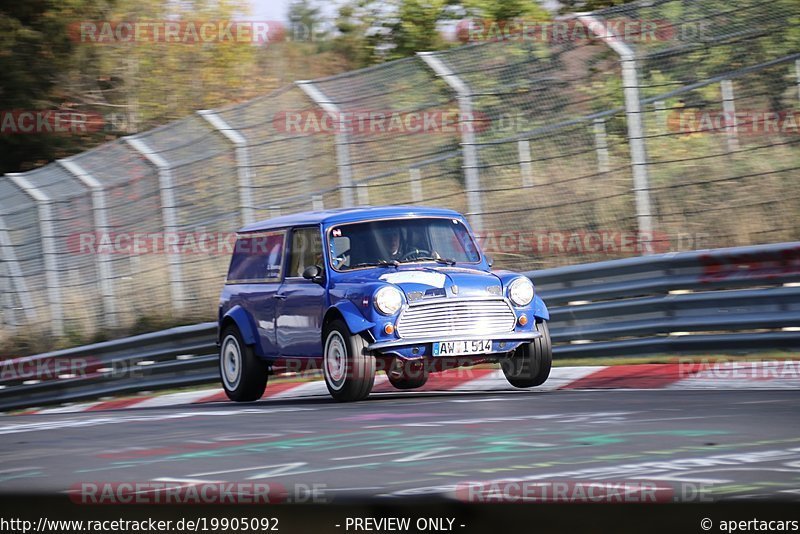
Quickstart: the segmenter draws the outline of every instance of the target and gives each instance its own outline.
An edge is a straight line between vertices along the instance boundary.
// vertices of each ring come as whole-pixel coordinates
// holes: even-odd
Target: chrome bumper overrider
[[[539,338],[543,335],[536,330],[531,332],[513,332],[472,336],[448,336],[432,337],[410,338],[373,343],[367,347],[367,351],[378,351],[390,348],[397,348],[437,342],[456,341],[479,341],[489,339],[493,341],[531,341]]]

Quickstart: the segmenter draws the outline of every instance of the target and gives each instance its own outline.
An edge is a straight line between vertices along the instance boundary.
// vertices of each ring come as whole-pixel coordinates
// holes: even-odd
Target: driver
[[[401,248],[401,242],[400,229],[395,227],[386,229],[382,233],[383,249],[385,252],[387,260],[398,260],[402,258],[403,254]]]

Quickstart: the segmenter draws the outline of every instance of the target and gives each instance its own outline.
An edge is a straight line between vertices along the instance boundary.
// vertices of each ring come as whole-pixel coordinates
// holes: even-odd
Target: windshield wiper
[[[454,259],[444,258],[440,258],[442,257],[436,258],[427,256],[418,257],[401,263],[411,263],[421,261],[434,261],[440,264],[451,265],[451,266],[456,264],[456,261]]]
[[[381,260],[376,262],[364,262],[349,266],[350,269],[362,267],[369,267],[373,266],[384,267],[398,267],[400,263],[396,260]]]

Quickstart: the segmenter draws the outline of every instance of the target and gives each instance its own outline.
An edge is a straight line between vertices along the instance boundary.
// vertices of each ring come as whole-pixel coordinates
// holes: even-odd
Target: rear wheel
[[[357,401],[366,398],[372,390],[376,367],[375,357],[366,350],[367,342],[359,335],[351,335],[345,323],[340,320],[334,320],[328,324],[324,331],[324,339],[323,372],[327,388],[334,399],[341,402]]]
[[[514,387],[523,388],[538,386],[544,383],[549,376],[552,363],[552,345],[547,322],[540,322],[535,325],[536,329],[542,334],[540,338],[522,345],[509,357],[503,360],[501,366],[504,374],[509,383]]]
[[[228,398],[233,401],[240,402],[254,401],[260,399],[265,390],[268,378],[268,367],[266,363],[255,355],[252,347],[245,344],[237,327],[229,326],[223,330],[220,348],[220,374],[223,387]]]

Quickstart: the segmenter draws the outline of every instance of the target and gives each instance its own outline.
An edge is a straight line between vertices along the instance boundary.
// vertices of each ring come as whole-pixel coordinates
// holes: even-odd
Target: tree
[[[476,16],[496,22],[504,22],[523,17],[535,20],[548,20],[551,18],[549,12],[538,3],[532,0],[464,0],[463,4],[470,16]]]
[[[441,25],[455,17],[458,0],[353,0],[340,8],[336,24],[338,35],[334,42],[334,50],[346,55],[357,64],[362,66],[378,62],[411,56],[420,51],[437,50],[448,46],[442,35]]]
[[[289,5],[288,14],[288,18],[290,22],[289,35],[292,41],[310,41],[318,37],[322,37],[324,33],[322,28],[324,21],[322,14],[321,8],[317,6],[310,0],[292,0]]]
[[[30,0],[23,2],[6,2],[0,9],[0,82],[0,110],[4,119],[13,118],[14,112],[64,109],[74,111],[84,111],[75,101],[65,81],[73,67],[73,55],[77,45],[68,38],[69,23],[79,14],[97,14],[105,3],[98,0]],[[86,136],[9,133],[5,131],[0,136],[0,173],[24,170],[44,163],[75,150],[87,141]]]
[[[560,11],[563,13],[568,13],[594,11],[609,7],[617,6],[636,1],[634,0],[559,0],[561,7]]]
[[[209,21],[219,24],[243,20],[249,7],[248,0],[89,0],[32,0],[24,2],[6,3],[0,9],[0,99],[0,110],[31,110],[39,112],[66,110],[97,116],[102,122],[98,131],[75,134],[30,134],[0,135],[0,172],[23,171],[75,153],[127,133],[133,133],[189,115],[197,109],[211,108],[263,94],[275,89],[282,80],[274,76],[276,59],[268,49],[274,42],[261,47],[246,39],[217,42],[165,42],[157,38],[126,41],[116,38],[99,43],[97,38],[104,23],[110,27],[134,21],[180,21],[189,25]],[[96,33],[83,33],[81,22],[93,27]]]

